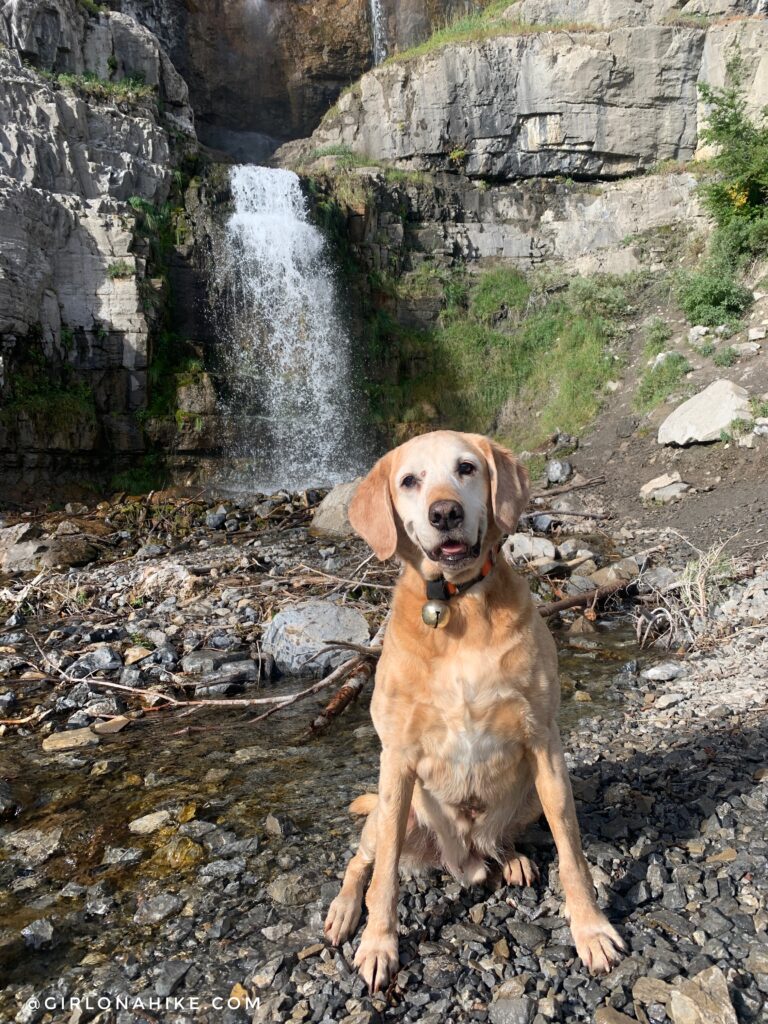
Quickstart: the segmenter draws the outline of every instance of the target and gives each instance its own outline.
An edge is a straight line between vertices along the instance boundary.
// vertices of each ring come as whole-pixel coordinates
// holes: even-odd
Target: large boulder
[[[312,600],[281,610],[269,623],[264,633],[262,648],[274,657],[277,668],[284,674],[297,675],[320,675],[337,666],[350,657],[350,651],[340,648],[320,654],[331,640],[366,645],[370,637],[369,627],[364,617],[354,609],[327,601]]]
[[[347,539],[355,535],[354,531],[348,519],[348,511],[350,503],[359,483],[359,478],[353,481],[336,485],[325,497],[316,510],[309,531],[311,535],[330,539],[339,540]]]
[[[0,569],[7,572],[21,572],[36,571],[43,568],[57,568],[83,565],[93,561],[99,556],[99,550],[90,538],[79,533],[57,537],[45,536],[38,526],[23,523],[0,530]]]
[[[682,403],[665,419],[659,428],[657,439],[659,444],[683,446],[695,443],[706,443],[720,440],[722,432],[727,431],[734,419],[751,419],[751,408],[747,390],[727,379],[719,379],[695,396]]]

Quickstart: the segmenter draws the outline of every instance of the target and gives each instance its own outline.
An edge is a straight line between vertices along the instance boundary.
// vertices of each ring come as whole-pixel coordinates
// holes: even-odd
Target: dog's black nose
[[[440,500],[435,502],[430,506],[428,515],[430,524],[438,530],[446,531],[456,528],[463,522],[464,516],[464,511],[462,506],[458,502],[449,500]]]

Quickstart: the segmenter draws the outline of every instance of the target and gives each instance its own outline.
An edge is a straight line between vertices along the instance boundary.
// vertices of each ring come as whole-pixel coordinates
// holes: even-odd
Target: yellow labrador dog
[[[596,904],[592,879],[582,851],[573,799],[556,721],[560,695],[555,644],[533,603],[527,586],[498,554],[503,535],[513,531],[529,495],[528,473],[511,453],[480,435],[439,431],[417,437],[384,456],[360,484],[348,511],[352,525],[382,561],[396,554],[405,567],[396,589],[371,703],[371,716],[382,745],[378,795],[367,794],[353,802],[351,811],[368,814],[356,855],[350,860],[340,892],[329,909],[324,931],[333,945],[350,938],[360,919],[365,885],[373,868],[367,895],[368,920],[354,961],[372,991],[386,986],[398,966],[397,914],[400,858],[443,867],[468,885],[485,880],[490,863],[499,863],[508,884],[529,885],[538,873],[530,861],[514,849],[514,839],[544,811],[556,844],[565,906],[577,952],[590,971],[606,971],[619,960],[623,942]]]

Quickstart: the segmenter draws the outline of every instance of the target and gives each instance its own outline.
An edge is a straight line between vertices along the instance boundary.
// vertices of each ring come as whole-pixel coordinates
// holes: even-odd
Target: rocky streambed
[[[587,854],[601,902],[627,939],[631,954],[606,978],[590,979],[579,964],[563,919],[551,837],[543,827],[529,831],[524,847],[542,869],[537,889],[462,888],[436,873],[404,881],[400,908],[402,969],[389,992],[372,1000],[352,968],[353,945],[331,950],[322,943],[323,915],[356,844],[357,826],[345,810],[353,797],[375,786],[379,753],[367,710],[367,692],[325,731],[313,735],[308,727],[333,691],[320,692],[257,722],[267,705],[216,705],[214,701],[269,700],[304,688],[350,653],[325,649],[327,639],[361,642],[361,621],[372,636],[382,618],[395,570],[375,566],[358,540],[309,535],[316,495],[278,495],[244,507],[154,498],[11,523],[0,535],[5,559],[28,557],[26,568],[11,569],[0,590],[5,624],[0,635],[1,776],[0,872],[3,882],[0,904],[0,1018],[17,1021],[255,1021],[491,1021],[495,1024],[586,1020],[599,1024],[761,1021],[768,998],[768,840],[768,726],[763,685],[768,663],[768,576],[763,565],[713,593],[697,630],[698,648],[684,657],[638,649],[625,605],[608,606],[597,616],[577,608],[555,619],[564,685],[563,727]],[[615,531],[585,499],[575,534],[565,510],[535,524],[549,533],[515,537],[508,548],[545,602],[562,598],[634,571],[651,602],[639,613],[646,632],[686,557],[677,538]],[[96,560],[80,568],[58,569],[50,547],[68,537],[93,547]],[[318,603],[332,616],[311,633]],[[304,647],[286,647],[284,640],[301,634]]]

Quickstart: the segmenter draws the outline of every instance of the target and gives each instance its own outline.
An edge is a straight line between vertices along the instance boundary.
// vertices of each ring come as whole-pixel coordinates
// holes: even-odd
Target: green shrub
[[[764,109],[753,122],[748,113],[746,91],[744,87],[744,63],[738,51],[727,64],[726,84],[723,88],[700,83],[699,92],[708,107],[706,124],[701,133],[702,141],[718,147],[712,163],[717,173],[717,179],[701,183],[699,187],[707,206],[719,226],[750,219],[765,220],[768,201],[768,108]]]
[[[125,260],[118,260],[107,267],[107,275],[110,279],[125,278],[133,277],[135,273],[135,268]]]
[[[666,322],[657,318],[648,326],[644,349],[644,354],[647,359],[653,358],[665,350],[667,341],[671,338],[671,330]]]
[[[135,77],[124,78],[116,81],[100,79],[95,73],[86,72],[80,75],[61,73],[55,79],[61,87],[70,89],[78,94],[90,99],[125,103],[130,105],[134,105],[144,100],[157,98],[155,88],[144,83],[142,79]]]
[[[680,277],[677,290],[678,301],[690,323],[711,326],[722,324],[739,316],[752,303],[752,294],[748,289],[738,283],[731,268],[721,261],[712,259],[704,261],[699,270],[685,273]]]
[[[732,346],[728,346],[720,349],[713,355],[713,362],[715,366],[722,368],[726,368],[734,365],[738,358],[738,354]]]
[[[684,376],[691,370],[691,365],[685,357],[678,353],[672,353],[657,366],[648,369],[641,377],[635,397],[635,404],[639,411],[646,412],[655,407],[675,390]]]

